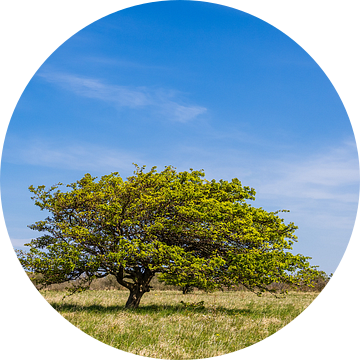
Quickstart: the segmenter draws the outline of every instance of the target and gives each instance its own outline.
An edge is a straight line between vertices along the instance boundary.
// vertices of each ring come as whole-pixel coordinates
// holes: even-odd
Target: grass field
[[[200,292],[184,295],[177,291],[153,291],[144,295],[139,308],[135,310],[123,309],[128,293],[124,291],[97,291],[86,292],[68,297],[63,300],[64,292],[54,291],[41,291],[44,297],[61,315],[74,325],[95,339],[119,349],[139,355],[164,359],[198,359],[216,356],[236,351],[249,346],[271,335],[289,323],[305,309],[317,296],[317,292],[293,292],[279,300],[269,293],[259,297],[251,293],[242,291],[207,294]]]

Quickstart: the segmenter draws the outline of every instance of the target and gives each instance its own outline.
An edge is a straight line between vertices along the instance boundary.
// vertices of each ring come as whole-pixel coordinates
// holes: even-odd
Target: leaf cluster
[[[150,279],[158,272],[160,279],[168,284],[198,288],[210,291],[221,288],[241,284],[253,291],[262,292],[272,282],[281,282],[293,285],[311,283],[317,275],[317,270],[308,263],[309,257],[291,254],[292,245],[296,238],[294,233],[297,227],[293,223],[285,224],[277,212],[270,212],[251,206],[247,201],[255,199],[255,190],[242,185],[237,178],[227,181],[206,180],[204,172],[192,170],[181,172],[170,166],[158,173],[155,166],[147,173],[144,167],[135,166],[134,174],[124,181],[117,172],[97,179],[88,174],[75,183],[64,185],[60,183],[47,189],[43,186],[29,188],[36,206],[48,213],[46,218],[33,224],[28,227],[44,234],[27,244],[30,248],[29,252],[18,251],[19,260],[27,271],[43,274],[41,279],[43,286],[80,279],[74,291],[86,289],[94,278],[114,275],[119,283],[131,290],[136,287],[143,292],[150,291]]]

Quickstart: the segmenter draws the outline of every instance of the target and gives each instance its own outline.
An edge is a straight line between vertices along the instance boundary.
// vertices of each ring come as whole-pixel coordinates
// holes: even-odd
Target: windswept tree
[[[157,272],[163,281],[185,287],[195,286],[201,289],[210,290],[242,284],[251,291],[260,292],[267,290],[267,285],[278,282],[294,285],[311,283],[319,272],[307,262],[311,258],[300,255],[293,255],[290,251],[296,238],[294,234],[296,227],[293,223],[285,224],[276,212],[269,212],[252,206],[246,201],[255,199],[255,190],[242,185],[238,179],[227,181],[206,181],[204,171],[177,172],[171,165],[158,173],[154,167],[149,171],[135,165],[134,175],[124,181],[117,172],[104,176],[98,180],[87,173],[81,180],[65,186],[60,183],[48,189],[44,186],[30,187],[36,205],[49,213],[45,220],[37,222],[29,227],[45,234],[25,244],[31,248],[28,252],[18,251],[20,262],[26,270],[34,274],[41,274],[40,281],[43,286],[77,280],[71,288],[72,292],[88,289],[93,279],[114,275],[119,283],[131,292],[125,306],[129,308],[137,308],[144,293],[150,291],[150,282]]]

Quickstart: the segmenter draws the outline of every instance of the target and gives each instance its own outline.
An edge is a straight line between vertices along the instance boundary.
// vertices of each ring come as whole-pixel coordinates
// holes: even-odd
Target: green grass
[[[260,297],[248,292],[219,292],[212,294],[198,293],[183,295],[178,291],[155,291],[145,294],[138,309],[134,310],[123,309],[128,293],[124,291],[90,291],[63,299],[64,292],[54,291],[41,291],[45,298],[61,315],[74,325],[92,337],[113,347],[142,356],[166,359],[196,359],[212,357],[236,351],[251,345],[271,335],[289,323],[297,316],[314,300],[318,293],[307,293],[293,292],[283,298],[277,299],[269,293]]]

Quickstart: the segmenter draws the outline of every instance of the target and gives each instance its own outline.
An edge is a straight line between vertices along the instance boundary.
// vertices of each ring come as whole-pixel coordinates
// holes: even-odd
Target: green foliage
[[[261,208],[252,207],[246,200],[255,200],[255,190],[245,186],[237,179],[229,181],[206,181],[204,171],[177,172],[170,166],[158,173],[154,167],[148,172],[144,171],[145,167],[136,166],[135,174],[124,181],[117,172],[101,177],[98,181],[89,174],[62,190],[63,184],[58,184],[46,190],[45,186],[29,187],[36,205],[50,214],[45,220],[37,222],[29,227],[45,234],[27,244],[30,248],[29,252],[18,251],[19,259],[26,270],[36,274],[42,274],[41,282],[44,286],[74,280],[78,280],[70,292],[81,291],[89,287],[93,279],[114,275],[119,283],[131,291],[126,307],[137,307],[143,294],[150,291],[150,282],[156,273],[160,274],[158,278],[168,284],[191,288],[195,287],[208,291],[241,284],[250,290],[261,293],[266,290],[266,286],[274,282],[294,285],[311,283],[318,273],[308,262],[309,258],[302,255],[294,255],[290,252],[295,236],[296,226],[292,223],[286,225],[276,212],[267,212]]]

